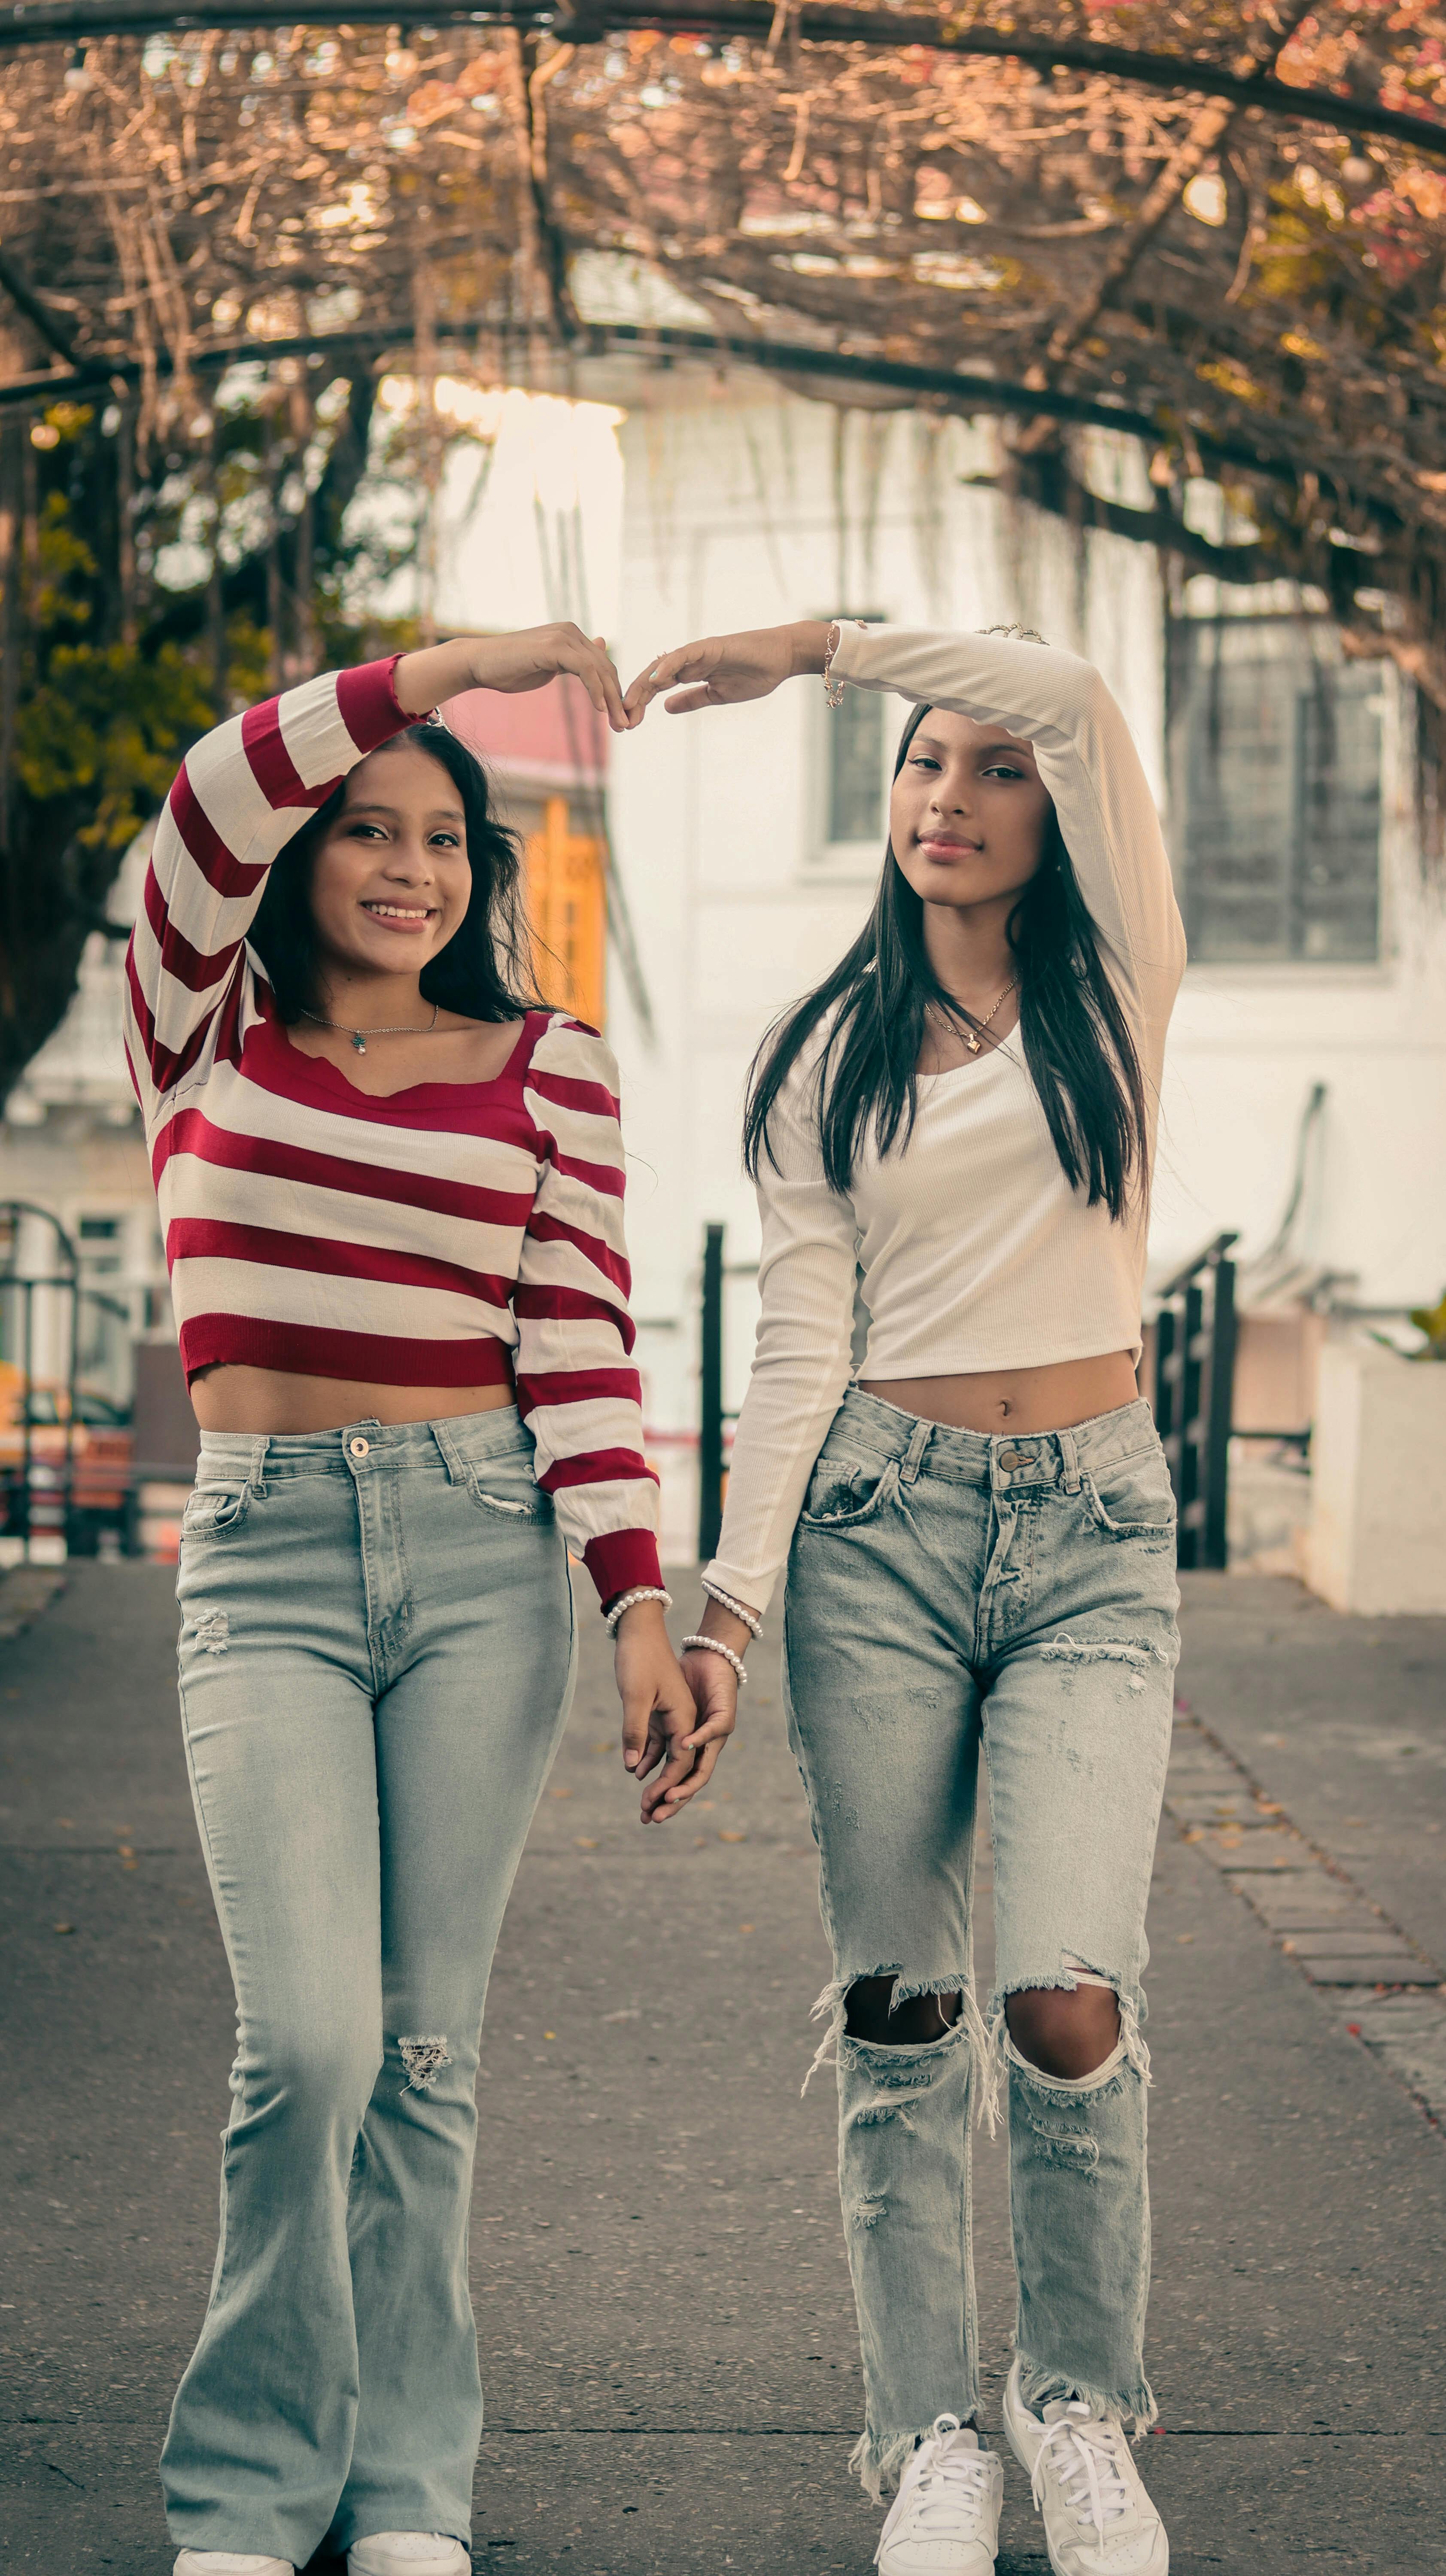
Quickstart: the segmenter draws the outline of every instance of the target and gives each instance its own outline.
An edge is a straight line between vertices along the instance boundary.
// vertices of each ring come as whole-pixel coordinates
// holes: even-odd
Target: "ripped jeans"
[[[1143,1401],[1064,1432],[1008,1437],[938,1427],[853,1389],[835,1417],[816,1466],[790,1554],[785,1605],[785,1678],[791,1738],[809,1796],[835,1980],[823,1997],[839,2072],[841,2200],[860,2326],[867,2415],[853,2464],[877,2499],[939,2411],[976,2416],[980,2386],[971,2248],[970,2133],[1007,2069],[1012,2227],[1019,2292],[1017,2338],[1027,2403],[1085,2394],[1121,2417],[1154,2418],[1142,2353],[1149,2270],[1143,1989],[1144,1921],[1170,1738],[1178,1639],[1173,1496],[1162,1450]],[[1075,1986],[1080,1970],[1116,1991],[1122,2036],[1107,2063],[1077,2082],[1055,2079],[1021,2057],[1004,2026],[1004,1999],[1020,1989]],[[894,1998],[961,1992],[962,2014],[947,2035],[921,2046],[884,2046],[847,2035],[845,1998],[854,1981],[894,1974]],[[983,2015],[973,1989],[971,1901],[980,1736],[989,1768],[996,1927],[995,1990]]]
[[[172,2539],[195,2549],[272,2555],[301,2569],[325,2539],[337,2553],[378,2530],[436,2530],[466,2541],[483,2409],[466,2265],[480,2029],[494,1946],[527,1831],[567,1715],[573,1668],[573,1614],[566,1551],[516,1413],[500,1409],[428,1423],[270,1438],[206,1434],[184,1522],[178,1586],[183,1727],[198,1823],[237,1996],[238,2045],[222,2162],[220,2241],[204,2325],[175,2400],[161,2468]]]

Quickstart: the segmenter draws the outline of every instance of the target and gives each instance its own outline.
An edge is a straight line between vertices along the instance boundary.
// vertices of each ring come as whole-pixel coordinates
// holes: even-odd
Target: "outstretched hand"
[[[790,677],[822,671],[829,631],[826,621],[806,621],[708,638],[673,650],[648,665],[629,685],[624,702],[629,724],[636,724],[656,697],[663,694],[668,713],[679,713],[766,697]]]

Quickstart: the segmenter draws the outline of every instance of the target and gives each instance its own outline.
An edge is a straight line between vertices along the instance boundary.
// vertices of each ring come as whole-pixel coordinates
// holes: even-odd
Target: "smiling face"
[[[959,909],[1017,894],[1039,870],[1053,804],[1038,774],[1032,747],[1011,738],[1003,728],[930,707],[913,736],[890,797],[890,840],[897,864],[924,903]]]
[[[401,975],[413,977],[447,945],[466,913],[471,891],[464,809],[459,791],[442,765],[414,744],[403,741],[383,747],[357,764],[346,779],[344,803],[318,845],[312,867],[310,905],[319,940],[321,977],[352,981]]]

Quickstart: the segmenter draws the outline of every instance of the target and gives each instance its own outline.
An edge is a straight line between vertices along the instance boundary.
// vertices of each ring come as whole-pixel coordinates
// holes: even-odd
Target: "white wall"
[[[987,431],[903,414],[837,417],[827,406],[769,393],[631,415],[621,433],[626,472],[618,658],[626,677],[668,645],[719,629],[847,608],[909,622],[973,627],[1014,618],[1095,659],[1124,705],[1163,807],[1163,618],[1154,556],[1106,535],[1085,540],[966,482],[993,462]],[[748,1259],[758,1244],[752,1193],[737,1168],[739,1108],[746,1063],[770,1015],[838,956],[868,907],[873,865],[840,875],[821,866],[820,762],[827,715],[818,682],[798,682],[757,706],[673,720],[660,713],[614,750],[613,823],[659,1029],[656,1048],[646,1047],[614,975],[609,1029],[624,1069],[631,1154],[630,1224],[651,1422],[681,1428],[695,1421],[697,1268],[704,1220],[726,1220],[730,1258]],[[1399,693],[1383,678],[1388,715],[1383,954],[1378,966],[1189,970],[1174,1024],[1166,1073],[1152,1255],[1157,1271],[1229,1225],[1256,1251],[1272,1237],[1289,1187],[1300,1111],[1314,1080],[1330,1087],[1296,1244],[1313,1261],[1359,1275],[1361,1297],[1381,1304],[1436,1295],[1446,1270],[1446,919],[1416,868]],[[752,1337],[752,1298],[745,1282],[730,1295],[729,1400],[740,1399]]]

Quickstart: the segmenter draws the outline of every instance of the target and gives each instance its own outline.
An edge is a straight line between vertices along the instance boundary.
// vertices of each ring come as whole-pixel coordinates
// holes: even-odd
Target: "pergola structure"
[[[997,475],[1018,498],[1149,543],[1230,581],[1293,580],[1325,594],[1350,651],[1391,655],[1417,683],[1430,720],[1446,694],[1446,0],[974,0],[955,11],[796,0],[556,0],[556,5],[437,9],[405,28],[376,7],[320,0],[302,24],[272,0],[216,0],[180,15],[143,0],[13,0],[0,13],[0,544],[6,676],[0,682],[0,803],[7,807],[26,718],[25,625],[42,593],[43,528],[110,529],[118,608],[95,580],[87,633],[194,646],[223,694],[237,614],[305,659],[318,589],[365,453],[373,385],[383,366],[569,389],[610,350],[711,367],[747,362],[842,405],[919,404],[998,418]],[[1148,500],[1107,498],[1090,468],[1089,429],[1129,431],[1146,444]],[[188,603],[159,595],[148,568],[182,523],[214,556]],[[658,321],[608,319],[595,285],[610,256],[651,282]],[[446,424],[414,424],[420,483],[435,475]],[[1186,497],[1202,477],[1224,488],[1212,529]],[[59,795],[32,761],[30,795]]]
[[[1224,8],[1211,0],[1071,0],[1009,13],[994,0],[952,15],[749,0],[443,13],[405,37],[379,14],[329,0],[302,26],[252,0],[179,19],[140,0],[20,0],[0,14],[5,69],[0,274],[14,316],[5,399],[27,405],[135,385],[142,440],[163,416],[197,411],[196,381],[243,353],[367,360],[407,346],[560,381],[559,363],[608,344],[578,309],[569,272],[578,251],[619,250],[651,263],[710,317],[715,334],[649,339],[659,353],[747,354],[843,401],[920,400],[1007,416],[1015,482],[1027,497],[1071,505],[1068,425],[1109,418],[1151,439],[1158,506],[1138,533],[1203,556],[1172,500],[1187,473],[1237,481],[1266,549],[1221,569],[1321,576],[1343,613],[1363,586],[1415,603],[1410,623],[1435,640],[1435,563],[1445,527],[1446,12],[1415,1]]]

